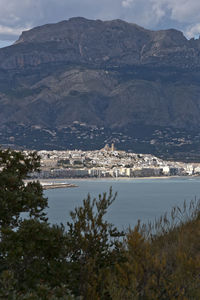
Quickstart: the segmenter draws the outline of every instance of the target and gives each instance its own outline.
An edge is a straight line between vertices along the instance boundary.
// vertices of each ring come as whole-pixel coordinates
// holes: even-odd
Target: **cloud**
[[[199,9],[200,11],[200,4],[199,0],[189,0],[191,1],[185,0],[164,0],[165,4],[171,12],[171,13],[170,17],[175,20],[181,22],[192,22],[200,20]]]
[[[29,0],[0,0],[0,39],[17,39],[21,30],[28,29],[43,24],[56,22],[76,16],[82,16],[91,19],[115,19],[120,18],[151,29],[157,29],[173,27],[180,29],[189,37],[193,34],[199,34],[200,30],[199,26],[200,22],[200,0],[113,0]]]
[[[172,24],[176,25],[175,26],[183,31],[186,37],[190,38],[200,34],[200,13],[199,15],[200,8],[200,4],[199,0],[189,0],[191,1],[185,0],[152,0],[153,4],[155,5],[165,13],[160,20],[164,17],[165,19],[165,23]]]
[[[126,8],[129,7],[131,7],[131,5],[133,2],[133,0],[125,0],[123,1],[122,2],[122,6]]]
[[[199,28],[200,20],[200,13],[199,15],[200,7],[200,1],[198,0],[142,0],[123,0],[122,3],[122,7],[127,9],[125,16],[130,20],[130,16],[134,16],[135,20],[141,25],[154,29],[174,27],[183,31],[187,37],[191,37],[195,35],[200,34],[200,26]]]
[[[12,36],[14,37],[20,35],[23,30],[27,30],[27,26],[26,28],[18,28],[1,25],[0,26],[0,35],[8,36]]]
[[[196,24],[192,26],[188,27],[188,28],[185,34],[186,34],[187,37],[190,38],[194,37],[197,38],[200,36],[200,23],[199,23],[197,24]]]

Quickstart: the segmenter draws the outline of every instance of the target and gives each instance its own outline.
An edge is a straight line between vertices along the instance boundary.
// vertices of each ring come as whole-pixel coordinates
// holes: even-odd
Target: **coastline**
[[[141,180],[150,179],[162,179],[179,178],[194,177],[192,176],[157,176],[150,176],[148,177],[100,177],[82,178],[59,178],[45,179],[45,181],[61,181],[65,180],[70,181],[89,181],[106,180],[110,181],[125,180],[138,180],[143,179]]]
[[[157,180],[176,179],[181,178],[179,179],[186,178],[191,178],[200,177],[200,176],[193,175],[191,176],[162,176],[142,177],[107,177],[93,178],[95,177],[87,178],[58,178],[40,179],[36,179],[34,180],[39,181],[42,186],[44,190],[56,189],[65,188],[71,188],[80,187],[75,183],[78,181],[102,181],[100,180],[115,181],[127,180],[131,181],[146,180]],[[25,182],[35,181],[28,179],[30,180],[25,180]]]

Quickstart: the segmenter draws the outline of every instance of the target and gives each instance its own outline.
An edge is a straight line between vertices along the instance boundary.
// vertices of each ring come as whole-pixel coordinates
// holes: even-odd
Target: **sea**
[[[83,199],[87,198],[88,192],[93,197],[98,198],[99,194],[108,193],[111,186],[112,188],[113,194],[117,193],[117,197],[108,210],[105,219],[116,226],[120,230],[125,230],[130,226],[132,229],[137,223],[139,219],[141,223],[146,223],[154,221],[162,215],[166,213],[170,214],[171,210],[176,206],[182,208],[184,204],[184,200],[188,205],[193,200],[200,199],[200,177],[177,177],[175,178],[157,178],[137,179],[133,178],[127,179],[80,179],[82,180],[75,179],[67,180],[67,182],[77,185],[77,187],[71,188],[50,189],[44,192],[46,197],[48,197],[48,204],[47,215],[51,224],[58,224],[62,223],[66,227],[67,221],[71,221],[69,212],[82,205]]]

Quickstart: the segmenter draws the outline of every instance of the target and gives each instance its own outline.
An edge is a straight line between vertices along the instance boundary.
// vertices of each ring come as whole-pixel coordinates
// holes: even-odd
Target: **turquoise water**
[[[108,192],[110,187],[112,186],[113,192],[117,192],[117,197],[115,201],[109,209],[106,218],[120,229],[126,229],[129,225],[132,227],[136,224],[138,219],[144,222],[152,221],[159,217],[166,212],[170,212],[173,207],[177,205],[182,207],[184,200],[188,201],[200,198],[200,177],[187,177],[183,178],[155,179],[121,179],[79,180],[68,180],[68,182],[78,184],[77,188],[66,188],[44,191],[49,200],[48,218],[51,223],[64,224],[70,220],[69,213],[72,210],[77,206],[81,205],[83,199],[86,198],[88,193],[90,193],[92,197],[98,197],[99,193]]]

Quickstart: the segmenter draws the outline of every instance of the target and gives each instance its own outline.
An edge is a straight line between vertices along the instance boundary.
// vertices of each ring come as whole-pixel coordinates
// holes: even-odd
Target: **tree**
[[[39,182],[29,182],[25,184],[24,180],[28,178],[29,173],[35,171],[39,171],[40,159],[36,152],[28,154],[9,150],[0,150],[0,248],[0,272],[5,272],[9,271],[13,274],[19,290],[25,290],[36,287],[41,282],[53,287],[60,284],[63,274],[65,278],[67,274],[67,266],[65,248],[64,246],[66,237],[63,226],[50,226],[47,222],[47,218],[44,210],[47,206],[47,200],[44,196],[42,187]],[[22,218],[21,213],[26,213],[26,219]]]
[[[120,237],[124,236],[113,225],[104,220],[105,213],[115,199],[116,195],[112,196],[112,189],[107,197],[106,193],[99,195],[99,199],[93,199],[89,196],[83,201],[83,205],[71,213],[72,222],[68,222],[68,231],[62,225],[58,226],[48,224],[44,210],[47,206],[47,200],[43,195],[43,190],[38,182],[30,182],[26,185],[24,181],[30,172],[39,171],[39,158],[36,153],[26,154],[9,150],[0,150],[0,157],[0,270],[0,291],[9,298],[18,299],[18,295],[23,295],[25,299],[52,299],[59,299],[58,293],[61,299],[74,299],[69,290],[77,297],[81,296],[85,299],[108,299],[106,278],[111,269],[122,260]],[[24,212],[28,215],[24,220],[20,214]],[[13,284],[10,284],[9,278],[12,278]]]
[[[43,195],[43,190],[39,182],[29,182],[25,184],[24,180],[28,178],[28,174],[35,171],[39,171],[40,159],[36,152],[31,153],[26,155],[21,152],[14,151],[8,150],[0,150],[0,226],[5,227],[9,226],[13,228],[19,225],[21,218],[21,213],[28,213],[30,218],[34,217],[40,220],[45,220],[45,215],[44,210],[47,206],[47,199]]]
[[[66,283],[68,278],[68,263],[66,259],[67,255],[65,246],[66,242],[66,235],[64,231],[64,227],[55,225],[51,226],[45,222],[40,222],[37,220],[24,220],[16,231],[9,228],[3,228],[1,233],[2,237],[0,245],[0,249],[1,267],[3,271],[8,270],[14,273],[18,288],[25,290],[28,288],[34,289],[40,282],[54,287],[59,286],[60,283]]]
[[[43,283],[39,283],[34,289],[28,289],[23,291],[19,291],[17,286],[17,282],[16,281],[13,273],[9,271],[5,271],[7,272],[3,272],[0,276],[0,299],[5,300],[3,299],[10,300],[64,300],[82,300],[82,298],[80,297],[74,297],[66,286],[62,284],[60,286],[53,288],[52,287],[48,285]]]
[[[103,195],[99,194],[99,199],[91,199],[90,195],[88,195],[87,199],[83,200],[83,205],[75,209],[75,211],[70,213],[72,222],[68,222],[69,229],[67,234],[69,251],[70,271],[72,275],[70,279],[70,286],[75,295],[82,295],[86,299],[106,299],[106,277],[111,268],[117,263],[123,260],[123,256],[121,252],[121,243],[120,239],[124,234],[123,232],[119,232],[116,227],[109,223],[104,218],[107,210],[116,198],[116,194],[112,196],[112,189],[110,189],[109,196],[105,192]]]

